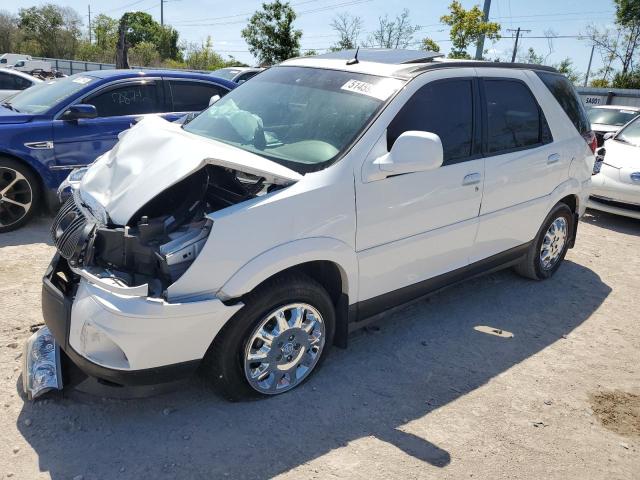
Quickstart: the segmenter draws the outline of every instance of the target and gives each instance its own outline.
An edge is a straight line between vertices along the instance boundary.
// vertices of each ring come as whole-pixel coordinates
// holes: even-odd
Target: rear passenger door
[[[201,111],[207,108],[212,97],[217,95],[223,97],[228,91],[227,89],[215,84],[197,80],[183,79],[169,79],[166,81],[168,88],[168,96],[170,100],[168,113],[163,116],[170,121],[177,119],[187,113]]]
[[[572,159],[555,145],[545,116],[530,88],[525,71],[515,71],[507,78],[495,70],[479,68],[483,114],[483,152],[485,156],[485,179],[479,226],[472,262],[521,246],[533,239],[546,213],[547,203],[546,198],[566,177]]]

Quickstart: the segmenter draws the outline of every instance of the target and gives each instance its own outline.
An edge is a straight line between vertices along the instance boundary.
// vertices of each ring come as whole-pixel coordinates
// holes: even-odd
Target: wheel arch
[[[328,238],[313,238],[289,242],[274,248],[254,258],[237,271],[223,286],[216,295],[223,300],[239,299],[264,283],[276,277],[292,272],[300,272],[312,278],[324,287],[332,299],[336,312],[336,327],[335,344],[346,348],[349,319],[349,302],[357,298],[357,258],[353,249],[339,240]]]

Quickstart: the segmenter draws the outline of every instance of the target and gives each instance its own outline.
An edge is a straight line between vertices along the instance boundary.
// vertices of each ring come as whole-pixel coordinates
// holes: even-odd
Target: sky
[[[613,0],[491,0],[490,19],[501,24],[501,39],[494,43],[487,41],[484,46],[491,58],[499,57],[509,61],[514,43],[510,29],[520,28],[531,32],[523,32],[520,42],[523,51],[532,46],[539,54],[548,55],[547,63],[554,64],[569,56],[578,71],[584,73],[587,69],[591,48],[589,41],[576,38],[554,38],[551,43],[546,38],[531,38],[547,36],[551,30],[558,37],[570,37],[584,34],[588,25],[594,24],[602,28],[614,26],[615,10]],[[290,0],[298,15],[294,25],[303,31],[301,45],[303,50],[312,49],[323,52],[338,39],[329,24],[336,13],[345,12],[362,17],[364,28],[360,39],[365,41],[367,34],[377,26],[379,16],[395,17],[405,8],[409,10],[412,24],[422,26],[413,39],[417,42],[427,36],[439,43],[443,52],[447,53],[450,48],[448,27],[440,23],[440,17],[448,12],[449,0],[408,0],[396,3],[385,0]],[[215,1],[207,0],[164,0],[164,21],[178,30],[182,40],[201,43],[210,35],[215,49],[225,57],[231,55],[249,65],[255,62],[240,34],[248,18],[263,2],[256,0]],[[115,0],[107,1],[68,0],[63,3],[53,0],[49,3],[75,8],[84,17],[86,26],[89,3],[93,17],[101,12],[117,18],[126,11],[146,11],[160,22],[160,0]],[[10,11],[16,14],[19,9],[46,3],[27,0],[12,0]],[[604,64],[596,50],[593,60],[592,73]],[[461,0],[465,9],[480,3],[484,0]],[[473,47],[468,50],[472,55],[476,52]]]

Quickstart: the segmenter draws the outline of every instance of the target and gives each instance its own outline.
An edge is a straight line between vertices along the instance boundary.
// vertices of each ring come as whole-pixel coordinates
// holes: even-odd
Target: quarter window
[[[387,144],[389,151],[397,138],[406,131],[423,131],[437,134],[442,141],[444,158],[443,165],[459,162],[471,155],[473,131],[473,103],[472,82],[467,79],[456,80],[436,81],[423,86],[415,93],[404,106],[389,126],[387,132]]]
[[[487,115],[487,153],[495,153],[514,150],[533,146],[550,141],[550,133],[544,117],[528,87],[522,83],[508,80],[485,80],[484,85]]]
[[[210,98],[216,95],[223,96],[227,93],[227,90],[216,85],[201,82],[185,81],[169,80],[173,101],[173,110],[177,112],[194,112],[203,110],[208,107]]]
[[[84,103],[95,105],[99,117],[105,117],[135,115],[154,113],[158,113],[163,111],[162,104],[158,93],[158,89],[155,83],[149,83],[145,84],[130,84],[119,87],[106,90],[88,99]]]

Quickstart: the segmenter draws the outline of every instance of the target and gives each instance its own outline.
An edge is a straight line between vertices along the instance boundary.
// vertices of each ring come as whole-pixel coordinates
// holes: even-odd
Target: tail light
[[[582,134],[583,137],[589,146],[593,154],[594,152],[594,155],[598,146],[597,143],[597,138],[594,132],[590,130]]]

